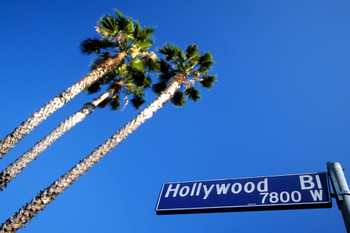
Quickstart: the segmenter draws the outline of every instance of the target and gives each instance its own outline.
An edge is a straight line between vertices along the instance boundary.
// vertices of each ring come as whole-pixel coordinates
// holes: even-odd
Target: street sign
[[[196,181],[164,183],[160,193],[156,208],[157,214],[196,213],[239,211],[262,210],[291,209],[314,208],[328,208],[332,206],[328,180],[328,176],[326,172],[312,173],[260,177],[242,178],[238,178],[215,180]]]

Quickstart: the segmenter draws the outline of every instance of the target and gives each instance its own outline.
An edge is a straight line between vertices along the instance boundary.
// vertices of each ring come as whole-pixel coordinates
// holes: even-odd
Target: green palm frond
[[[146,58],[142,59],[142,60],[144,64],[144,66],[147,72],[155,72],[153,73],[160,71],[160,65],[157,60],[154,60],[150,58]]]
[[[131,35],[134,33],[134,24],[132,20],[133,19],[128,18],[127,21],[126,27],[124,28],[124,32],[125,32]]]
[[[195,102],[200,99],[200,94],[198,90],[193,87],[190,87],[186,89],[185,92],[187,97]]]
[[[151,28],[145,28],[140,31],[137,36],[137,37],[135,36],[136,39],[141,40],[146,40],[146,39],[151,37],[154,33],[155,29],[154,27],[149,27]]]
[[[116,79],[116,76],[119,76],[119,74],[118,70],[115,69],[109,72],[100,79],[101,84],[107,84],[117,81],[119,81],[119,79]]]
[[[119,11],[116,11],[118,16],[118,19],[117,19],[120,31],[124,33],[127,38],[132,40],[134,38],[133,33],[134,35],[134,30],[135,28],[133,20],[131,18],[127,18],[122,15]]]
[[[167,63],[167,62],[162,59],[158,61],[159,65],[160,71],[162,73],[169,73],[172,69],[171,70],[171,65]]]
[[[87,88],[88,94],[93,94],[99,92],[101,89],[101,82],[98,81],[94,83]]]
[[[141,29],[140,23],[139,22],[135,22],[134,27],[134,38],[138,40],[145,40],[151,36],[152,36],[155,30],[155,28],[153,27]]]
[[[119,11],[116,9],[114,9],[114,11],[117,15],[119,19],[124,18],[123,14]]]
[[[176,58],[180,63],[184,63],[186,59],[185,54],[184,56],[183,50],[178,47],[176,47]]]
[[[118,96],[113,96],[115,97],[111,98],[111,100],[109,104],[112,111],[115,111],[119,109],[120,107],[120,100]]]
[[[133,106],[137,109],[139,109],[142,105],[143,103],[144,105],[145,101],[142,96],[138,95],[134,95],[133,99],[131,99],[131,102]]]
[[[143,81],[143,85],[142,86],[143,88],[147,88],[151,87],[152,79],[149,77],[147,75]]]
[[[115,71],[115,75],[113,76],[119,76],[117,75],[122,76],[127,72],[128,66],[124,61],[119,65],[118,65],[114,71]]]
[[[135,21],[134,26],[135,26],[134,35],[135,38],[139,38],[138,37],[141,32],[141,27],[139,22],[137,21]]]
[[[153,44],[153,40],[152,39],[148,39],[146,40],[137,40],[134,44],[134,46],[140,50],[141,51],[146,51],[151,48]]]
[[[138,86],[143,88],[147,88],[151,86],[151,78],[144,75],[146,74],[137,72],[132,75],[133,82]]]
[[[131,69],[135,71],[144,73],[145,72],[145,68],[144,64],[142,60],[138,58],[134,58],[136,59],[133,59],[130,65]]]
[[[115,17],[108,15],[104,15],[99,21],[100,26],[102,26],[102,30],[103,30],[108,33],[109,36],[113,36],[117,34],[119,32],[119,28],[117,20]]]
[[[202,86],[207,88],[210,89],[213,85],[213,84],[216,80],[216,76],[210,76],[206,75],[202,77],[204,78],[199,82]]]
[[[161,73],[159,76],[159,80],[162,82],[167,82],[175,75],[172,73]]]
[[[174,70],[171,67],[167,62],[161,59],[161,60],[158,61],[159,70],[160,72],[159,76],[159,80],[162,82],[168,82],[175,74]]]
[[[107,39],[101,39],[94,37],[96,38],[89,38],[81,42],[80,49],[82,53],[88,55],[93,53],[98,54],[100,53],[102,49],[115,48],[116,46],[116,44],[114,42]]]
[[[191,44],[193,45],[189,45],[186,50],[186,59],[190,60],[194,60],[198,57],[199,53],[198,46],[195,44]]]
[[[165,55],[166,57],[164,58],[168,61],[170,61],[174,59],[174,58],[179,56],[178,51],[179,53],[180,48],[174,45],[166,44],[163,48],[159,49],[158,52]]]
[[[213,64],[213,61],[211,53],[207,53],[203,54],[201,57],[200,55],[199,64],[202,65],[206,65]]]
[[[136,56],[139,55],[135,50],[138,51],[145,52],[151,48],[154,42],[153,38],[151,38],[156,28],[152,27],[148,27],[142,28],[139,22],[134,22],[134,20],[130,18],[124,17],[118,10],[114,10],[117,16],[106,15],[102,16],[98,22],[95,30],[99,33],[97,37],[91,38],[84,40],[81,44],[81,49],[82,53],[89,55],[90,54],[98,54],[102,53],[106,51],[113,52],[117,53],[122,51]]]
[[[120,31],[124,32],[125,33],[129,32],[129,30],[131,30],[133,26],[129,25],[132,24],[133,24],[131,20],[132,19],[130,19],[124,17],[117,19],[118,21],[118,23]]]
[[[127,79],[124,79],[124,86],[128,91],[128,93],[134,92],[137,87],[135,83],[134,83],[132,79],[130,79],[130,75],[129,74]]]
[[[199,68],[198,70],[203,73],[204,73],[208,72],[211,68],[214,62],[212,58],[212,55],[209,53],[205,53],[204,55],[200,56],[198,63],[200,67]]]
[[[161,81],[161,82],[154,84],[152,87],[153,92],[157,94],[158,95],[160,95],[162,91],[164,91],[165,90],[167,86],[167,82]]]
[[[131,74],[132,78],[132,82],[135,83],[136,86],[143,86],[145,80],[144,80],[146,76],[145,75],[144,73],[140,72],[133,72],[132,76]]]
[[[180,107],[184,105],[186,101],[185,96],[184,98],[185,94],[184,93],[180,91],[176,91],[174,95],[171,100],[172,103],[176,106]]]
[[[142,88],[139,87],[137,88],[133,91],[134,96],[141,96],[141,97],[145,96],[144,92],[143,92]]]

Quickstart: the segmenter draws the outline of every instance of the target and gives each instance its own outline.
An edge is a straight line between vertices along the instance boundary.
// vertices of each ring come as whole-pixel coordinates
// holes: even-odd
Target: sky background
[[[156,216],[155,207],[162,184],[168,182],[262,176],[326,171],[327,161],[339,161],[345,169],[345,174],[350,180],[350,30],[350,1],[307,0],[291,1],[270,0],[166,1],[69,0],[65,1],[23,0],[0,0],[0,20],[2,24],[0,42],[1,91],[0,138],[4,137],[31,114],[88,73],[93,57],[81,55],[78,45],[82,40],[95,35],[94,27],[100,17],[116,8],[126,15],[138,20],[145,26],[156,26],[154,51],[169,41],[183,47],[196,42],[202,51],[210,51],[215,61],[212,74],[218,74],[218,80],[210,91],[202,90],[202,99],[196,103],[188,102],[184,107],[178,108],[169,103],[84,175],[19,232],[34,233],[78,232],[179,233],[195,232],[208,233],[238,232],[242,233],[265,232],[275,233],[310,232],[345,232],[342,216],[334,201],[332,209],[266,211]],[[123,111],[112,112],[107,109],[99,109],[61,138],[29,166],[0,193],[0,221],[4,222],[40,191],[57,179],[107,139],[137,113],[130,105]],[[65,119],[95,97],[83,92],[41,124],[0,161],[0,170],[6,167]],[[155,96],[148,90],[146,99],[149,104]]]

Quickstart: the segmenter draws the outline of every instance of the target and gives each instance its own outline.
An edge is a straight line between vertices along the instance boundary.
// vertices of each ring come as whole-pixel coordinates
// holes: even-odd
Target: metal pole
[[[332,163],[328,162],[327,165],[333,189],[336,195],[338,207],[341,211],[343,216],[344,221],[347,232],[350,233],[350,193],[348,185],[344,175],[343,170],[341,166],[338,162],[334,162]]]

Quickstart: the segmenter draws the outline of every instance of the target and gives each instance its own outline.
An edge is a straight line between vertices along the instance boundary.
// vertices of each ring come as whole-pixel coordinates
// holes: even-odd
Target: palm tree
[[[210,88],[215,80],[214,76],[205,75],[209,70],[213,63],[212,57],[210,53],[200,54],[196,45],[191,45],[187,47],[185,55],[181,49],[176,46],[167,45],[165,48],[159,50],[159,52],[165,54],[166,61],[162,60],[160,63],[162,73],[160,76],[160,83],[154,86],[156,91],[163,89],[158,97],[134,118],[125,125],[110,138],[82,160],[68,172],[45,189],[38,194],[32,201],[24,206],[13,216],[6,221],[0,228],[3,232],[14,232],[28,222],[41,210],[67,188],[90,168],[100,160],[117,145],[149,118],[166,103],[171,99],[175,105],[180,106],[184,104],[184,95],[195,101],[200,98],[199,92],[193,87],[194,83],[198,80],[201,85],[205,87]],[[185,94],[182,95],[180,90],[183,86]],[[162,86],[163,84],[168,84],[164,89]]]
[[[88,87],[95,82],[101,77],[109,72],[124,60],[124,58],[135,53],[136,52],[148,50],[152,45],[152,41],[149,37],[154,33],[154,28],[147,28],[141,29],[139,22],[134,23],[130,18],[124,17],[119,11],[115,10],[117,17],[115,17],[108,15],[103,16],[98,23],[96,29],[99,34],[98,37],[90,38],[82,42],[81,51],[86,54],[92,54],[103,55],[105,51],[111,52],[115,54],[107,58],[88,74],[80,80],[51,100],[44,106],[33,114],[16,128],[13,131],[0,141],[0,159],[22,139],[49,116]]]
[[[120,106],[121,95],[125,95],[125,100],[130,94],[134,94],[131,100],[132,105],[137,109],[145,102],[143,98],[144,94],[143,89],[150,86],[150,78],[144,74],[149,72],[154,64],[153,58],[146,55],[141,58],[142,59],[136,58],[132,59],[129,65],[125,64],[124,62],[115,69],[105,75],[98,81],[92,85],[87,89],[91,95],[101,89],[101,85],[109,85],[109,89],[92,102],[84,105],[84,107],[68,118],[25,153],[1,172],[0,175],[0,191],[28,165],[33,161],[59,138],[92,113],[97,106],[103,108],[107,106],[111,106],[111,110],[117,110]],[[145,55],[150,53],[144,52]],[[92,66],[95,67],[97,63]]]

